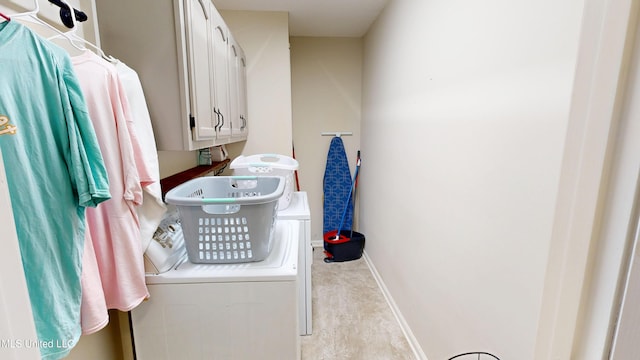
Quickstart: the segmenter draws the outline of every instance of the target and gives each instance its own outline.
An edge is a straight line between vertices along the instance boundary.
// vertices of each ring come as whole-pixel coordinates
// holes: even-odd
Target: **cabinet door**
[[[226,143],[231,134],[231,117],[229,109],[229,99],[228,60],[228,30],[221,16],[217,11],[213,11],[212,20],[212,24],[213,65],[213,74],[215,97],[215,107],[218,119],[216,126],[217,134],[217,143]]]
[[[188,69],[190,98],[190,112],[193,137],[195,141],[210,139],[214,139],[216,135],[217,118],[213,110],[213,92],[211,78],[211,62],[210,45],[211,41],[210,20],[212,12],[212,7],[209,0],[186,0],[185,25],[187,29],[187,50],[189,65]]]
[[[238,79],[236,75],[237,71],[237,60],[238,56],[236,43],[232,35],[229,35],[229,49],[228,68],[229,90],[229,109],[231,120],[231,135],[235,136],[237,131],[239,120],[239,116],[238,97],[237,93],[238,87]]]
[[[230,93],[232,97],[232,130],[231,135],[235,138],[246,139],[247,135],[247,78],[246,80],[247,66],[244,51],[234,39],[232,35],[230,38],[231,44],[230,48],[231,50],[231,61],[229,71],[230,83]]]

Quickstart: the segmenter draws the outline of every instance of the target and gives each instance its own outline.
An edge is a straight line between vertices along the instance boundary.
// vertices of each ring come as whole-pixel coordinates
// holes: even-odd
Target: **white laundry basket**
[[[299,166],[298,161],[290,157],[277,154],[255,154],[257,155],[243,156],[241,155],[233,160],[230,165],[230,169],[234,169],[234,175],[273,176],[281,176],[285,178],[285,187],[284,192],[279,201],[278,208],[280,210],[286,209],[289,205],[291,201],[295,183],[294,175]]]
[[[178,186],[168,192],[165,197],[167,203],[176,205],[179,212],[189,261],[193,263],[239,263],[265,260],[271,250],[277,212],[278,202],[284,191],[284,177],[267,176],[263,177],[249,176],[211,176],[193,179]]]

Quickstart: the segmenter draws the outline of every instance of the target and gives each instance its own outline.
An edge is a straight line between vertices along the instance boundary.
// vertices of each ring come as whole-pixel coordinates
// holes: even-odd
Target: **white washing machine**
[[[184,258],[165,272],[147,274],[147,283],[151,298],[130,312],[135,351],[137,360],[151,360],[256,359],[275,360],[300,358],[299,316],[297,312],[299,295],[298,276],[300,220],[277,220],[272,251],[265,260],[258,262],[234,264],[192,264]]]
[[[291,200],[288,207],[277,212],[277,219],[282,220],[295,220],[299,222],[299,258],[298,262],[299,266],[298,276],[299,286],[299,317],[300,335],[312,335],[312,292],[311,269],[313,258],[313,248],[311,244],[310,231],[311,227],[310,222],[311,217],[307,194],[306,192],[293,192]]]

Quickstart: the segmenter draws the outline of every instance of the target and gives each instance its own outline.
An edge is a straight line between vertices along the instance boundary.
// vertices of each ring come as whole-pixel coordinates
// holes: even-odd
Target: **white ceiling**
[[[370,26],[380,13],[389,0],[212,0],[219,10],[283,11],[289,13],[290,36],[340,37],[360,37],[364,35]]]

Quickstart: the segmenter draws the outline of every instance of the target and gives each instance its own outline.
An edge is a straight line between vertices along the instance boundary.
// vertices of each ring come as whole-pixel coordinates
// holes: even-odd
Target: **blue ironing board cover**
[[[353,205],[349,196],[352,182],[348,160],[341,137],[334,137],[331,141],[327,157],[327,161],[324,175],[323,184],[324,197],[323,204],[323,233],[334,230],[350,230],[352,226],[353,209]],[[339,225],[348,202],[348,206],[343,226]]]

